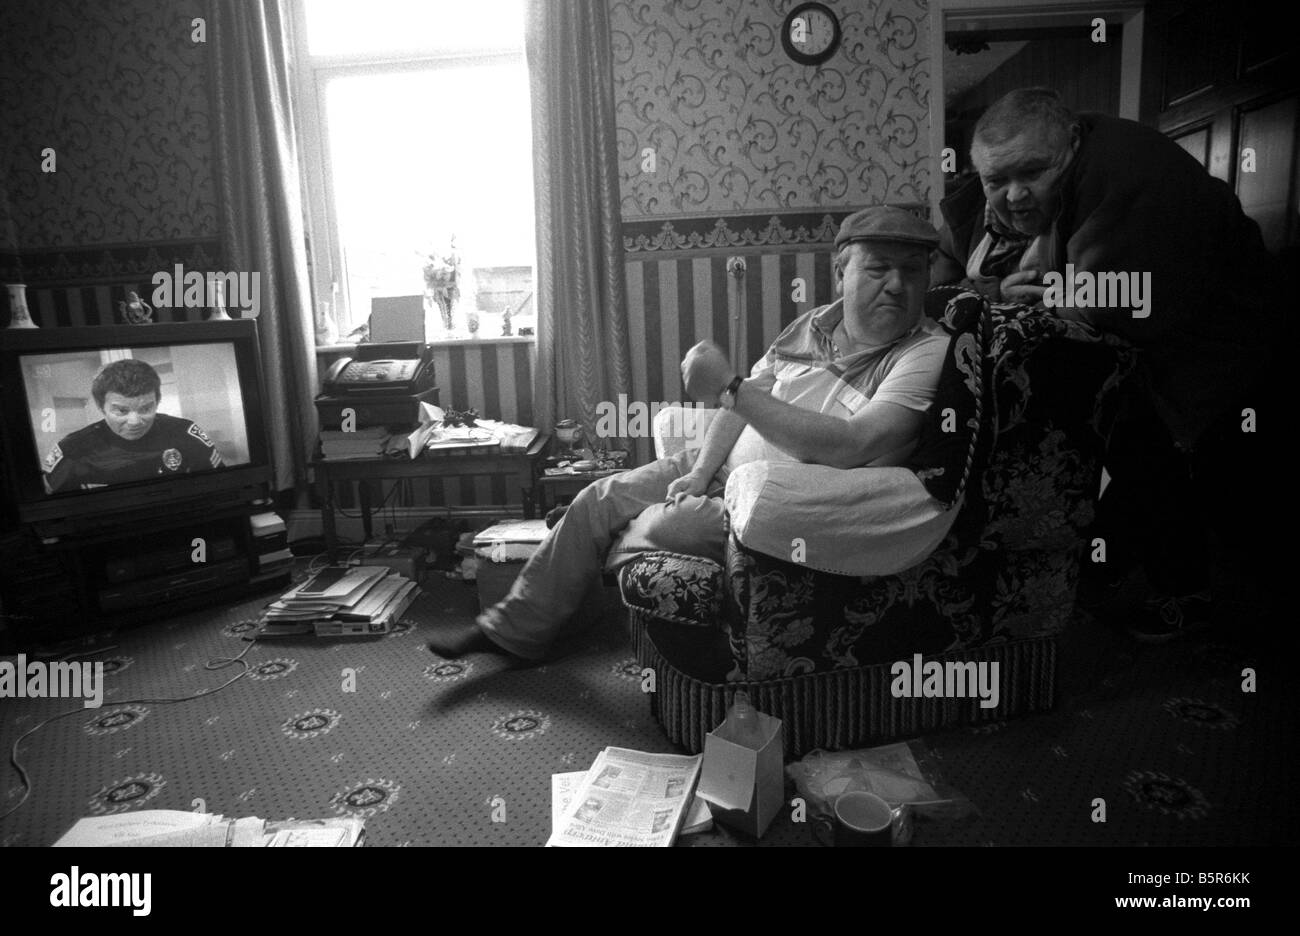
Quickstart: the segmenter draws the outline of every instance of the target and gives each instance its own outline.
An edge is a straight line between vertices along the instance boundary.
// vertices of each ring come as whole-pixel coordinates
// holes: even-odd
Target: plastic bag
[[[813,813],[830,813],[833,800],[843,793],[858,790],[874,793],[896,808],[907,804],[909,813],[921,818],[954,821],[979,814],[974,805],[959,791],[943,782],[928,751],[920,741],[910,741],[866,749],[840,752],[812,751],[800,761],[787,765],[787,772]]]

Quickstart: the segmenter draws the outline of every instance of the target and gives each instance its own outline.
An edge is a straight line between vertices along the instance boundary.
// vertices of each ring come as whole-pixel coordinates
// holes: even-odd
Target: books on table
[[[375,458],[382,455],[390,438],[390,432],[385,427],[371,427],[348,432],[337,430],[321,430],[320,437],[322,457],[328,460],[342,460]]]

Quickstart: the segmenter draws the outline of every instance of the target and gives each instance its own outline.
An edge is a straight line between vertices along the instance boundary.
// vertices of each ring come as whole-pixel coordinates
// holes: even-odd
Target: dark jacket
[[[1051,269],[1063,273],[1068,262],[1076,272],[1151,273],[1151,312],[1147,318],[1133,318],[1130,308],[1081,309],[1082,317],[1104,330],[1120,335],[1142,350],[1140,375],[1176,441],[1189,447],[1213,420],[1245,402],[1241,394],[1252,376],[1262,372],[1281,320],[1276,265],[1265,248],[1257,224],[1245,215],[1234,193],[1170,138],[1142,124],[1096,114],[1081,114],[1081,143],[1062,183],[1062,207],[1057,226],[1065,255],[1054,257]],[[940,252],[932,283],[961,281],[970,251],[983,235],[984,196],[976,180],[944,200]]]

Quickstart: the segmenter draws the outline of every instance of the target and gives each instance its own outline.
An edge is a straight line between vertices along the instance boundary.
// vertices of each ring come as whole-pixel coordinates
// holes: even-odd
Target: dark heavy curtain
[[[212,47],[215,144],[226,269],[261,273],[261,306],[258,325],[265,385],[264,411],[278,491],[306,485],[307,456],[315,441],[316,423],[313,400],[317,382],[310,292],[289,75],[289,0],[212,0],[207,35]]]
[[[549,432],[557,419],[573,418],[582,422],[589,442],[595,442],[596,405],[603,400],[617,403],[619,393],[631,393],[630,351],[623,256],[610,37],[606,0],[529,0],[526,43],[532,100],[537,246],[537,365],[535,373],[535,420],[538,427]]]

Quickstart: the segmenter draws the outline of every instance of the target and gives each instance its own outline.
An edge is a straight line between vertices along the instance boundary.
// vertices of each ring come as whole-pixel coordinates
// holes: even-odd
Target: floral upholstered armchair
[[[734,691],[745,688],[758,708],[785,720],[787,756],[818,748],[849,748],[972,720],[995,719],[1051,707],[1055,698],[1056,638],[1072,613],[1077,574],[1100,480],[1103,429],[1108,426],[1114,389],[1132,366],[1131,353],[1087,326],[1016,305],[992,305],[972,291],[943,286],[927,294],[927,312],[954,337],[912,466],[934,497],[958,513],[945,541],[927,559],[897,575],[866,577],[854,573],[854,550],[872,534],[854,523],[853,503],[863,496],[864,470],[757,462],[733,471],[725,492],[728,529],[725,568],[707,559],[664,552],[647,552],[623,566],[618,577],[640,663],[656,670],[655,713],[672,740],[698,752],[708,731],[721,721]],[[984,709],[976,699],[894,697],[890,665],[919,653],[927,661],[998,662],[999,705]],[[798,527],[799,514],[814,506],[823,517],[829,504],[842,506],[836,526],[814,532]],[[807,540],[801,562],[790,561],[791,530]],[[658,454],[671,454],[684,439],[657,438]]]

